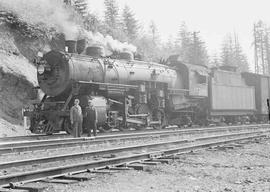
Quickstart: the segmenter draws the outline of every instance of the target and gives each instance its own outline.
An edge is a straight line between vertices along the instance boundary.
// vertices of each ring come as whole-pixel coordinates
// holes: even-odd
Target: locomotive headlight
[[[37,55],[38,57],[42,58],[43,57],[43,53],[42,52],[38,52]]]
[[[40,75],[44,73],[45,71],[45,66],[44,65],[40,65],[37,67],[37,71]]]

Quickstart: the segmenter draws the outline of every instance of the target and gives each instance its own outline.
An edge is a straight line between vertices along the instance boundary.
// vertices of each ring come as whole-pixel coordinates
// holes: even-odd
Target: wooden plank
[[[174,160],[181,159],[183,157],[179,156],[166,156],[168,157],[160,158],[161,159],[169,159],[173,161]],[[155,160],[154,158],[153,160]]]
[[[153,166],[161,164],[161,162],[153,161],[142,161],[144,162],[141,162],[141,164],[148,165],[152,166],[151,165]]]
[[[136,170],[142,170],[143,171],[150,170],[150,166],[149,165],[139,164],[130,164],[128,165],[127,166],[127,167],[132,168]]]
[[[48,187],[44,187],[34,186],[30,184],[26,184],[24,185],[20,185],[16,186],[16,185],[12,187],[13,189],[24,190],[30,192],[41,192],[46,190],[47,188]]]
[[[127,167],[111,167],[108,169],[113,170],[120,170],[118,171],[125,170],[133,170],[133,168]]]
[[[89,171],[92,173],[96,173],[109,174],[115,173],[119,172],[115,170],[103,169],[101,170],[93,170]]]
[[[0,192],[30,192],[28,190],[18,189],[12,189],[4,188],[0,188]]]
[[[90,180],[96,177],[94,176],[88,176],[90,177],[86,176],[72,175],[66,175],[68,176],[63,176],[59,177],[60,179],[71,180],[83,181]]]
[[[78,180],[64,179],[46,179],[41,181],[44,181],[42,182],[53,183],[67,184],[71,184],[79,182],[78,181]]]
[[[173,162],[173,159],[154,159],[149,162],[156,162],[163,163],[167,163],[168,164]]]

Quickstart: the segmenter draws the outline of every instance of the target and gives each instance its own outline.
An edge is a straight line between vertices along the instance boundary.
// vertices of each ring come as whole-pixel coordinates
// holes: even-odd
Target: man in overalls
[[[82,128],[82,120],[83,122],[82,110],[79,104],[79,99],[75,99],[74,104],[74,105],[70,110],[70,119],[73,130],[73,133],[74,137],[79,137],[81,136]]]
[[[88,136],[91,137],[91,130],[93,130],[93,135],[96,136],[97,128],[97,112],[93,105],[91,100],[88,100],[88,105],[85,110],[85,118],[86,122],[85,125],[87,128],[88,132]]]

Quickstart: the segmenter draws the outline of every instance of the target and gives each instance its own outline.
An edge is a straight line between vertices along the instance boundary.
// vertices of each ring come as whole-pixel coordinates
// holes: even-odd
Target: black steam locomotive
[[[233,122],[246,120],[251,121],[263,120],[267,117],[268,111],[266,100],[269,96],[270,77],[249,73],[240,73],[230,66],[210,69],[205,66],[182,63],[177,55],[171,56],[167,61],[166,65],[150,62],[134,60],[133,54],[127,51],[120,53],[118,59],[109,58],[104,56],[102,47],[94,46],[85,48],[78,45],[79,41],[66,41],[67,52],[51,51],[47,53],[37,61],[37,75],[40,88],[45,94],[41,101],[37,103],[30,109],[25,110],[24,115],[30,118],[30,130],[34,133],[44,133],[49,134],[61,131],[72,132],[69,117],[69,110],[75,98],[79,98],[83,111],[89,99],[93,100],[94,105],[98,113],[98,130],[103,131],[109,131],[113,129],[123,130],[128,128],[143,129],[149,126],[159,130],[169,124],[182,125],[200,124],[204,125],[214,122]]]

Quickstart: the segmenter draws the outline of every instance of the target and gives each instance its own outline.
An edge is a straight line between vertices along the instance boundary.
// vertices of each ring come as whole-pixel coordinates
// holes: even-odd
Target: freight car
[[[37,75],[40,88],[45,94],[40,103],[34,104],[33,108],[25,110],[24,115],[30,118],[30,130],[34,133],[45,133],[49,134],[61,131],[72,132],[69,117],[69,110],[75,98],[79,98],[83,111],[89,99],[93,100],[94,105],[97,109],[98,115],[98,130],[103,131],[109,131],[113,129],[118,129],[122,130],[131,127],[138,129],[142,129],[149,126],[159,129],[169,124],[185,125],[198,124],[207,124],[217,119],[221,122],[224,117],[228,120],[234,117],[252,115],[256,113],[255,96],[256,96],[254,86],[251,82],[246,83],[247,78],[243,78],[242,74],[222,68],[210,70],[205,66],[182,63],[177,55],[171,56],[168,60],[166,65],[155,63],[134,60],[132,53],[122,52],[117,60],[104,56],[102,47],[97,46],[87,47],[81,46],[79,41],[66,41],[67,52],[51,51],[36,60],[37,68]]]
[[[255,91],[255,102],[256,110],[253,117],[254,119],[254,121],[261,122],[265,122],[268,120],[269,112],[269,106],[267,106],[267,101],[270,97],[270,76],[245,72],[246,73],[242,73],[243,77],[248,85],[254,87]]]

